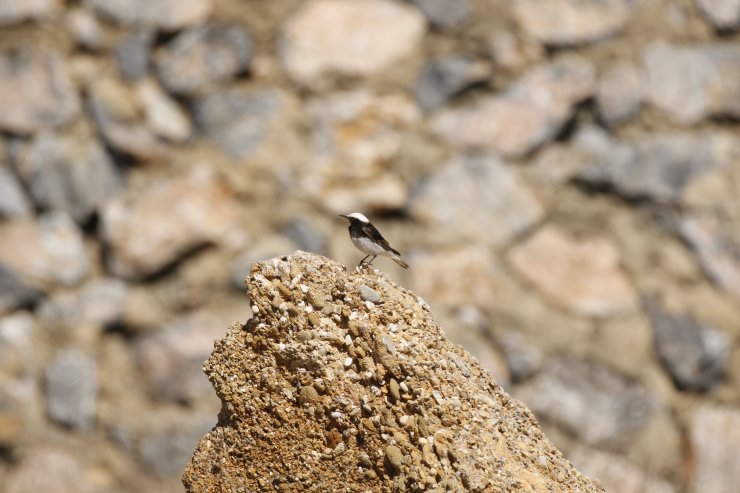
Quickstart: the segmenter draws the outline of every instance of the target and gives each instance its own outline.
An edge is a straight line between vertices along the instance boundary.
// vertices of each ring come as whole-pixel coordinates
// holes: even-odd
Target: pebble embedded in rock
[[[302,387],[299,393],[298,401],[301,406],[308,404],[312,404],[319,399],[319,395],[315,388],[311,385]]]
[[[397,474],[400,472],[403,462],[404,456],[401,450],[397,447],[393,445],[388,445],[385,450],[386,461],[392,473]]]
[[[391,378],[389,384],[389,392],[394,402],[400,402],[401,398],[399,385],[395,378]]]
[[[361,284],[359,289],[360,296],[362,300],[367,301],[374,303],[381,303],[382,299],[379,293],[365,284]]]
[[[630,119],[637,114],[644,100],[646,83],[645,76],[640,69],[630,62],[622,61],[608,67],[602,75],[599,81],[596,93],[597,108],[601,119],[609,125],[615,125]]]

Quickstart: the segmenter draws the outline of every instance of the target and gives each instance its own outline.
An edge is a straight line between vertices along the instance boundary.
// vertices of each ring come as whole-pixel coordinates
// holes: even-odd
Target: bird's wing
[[[366,223],[362,225],[362,232],[370,238],[380,244],[385,250],[390,251],[396,254],[396,255],[400,255],[400,253],[393,249],[380,233],[371,223]]]

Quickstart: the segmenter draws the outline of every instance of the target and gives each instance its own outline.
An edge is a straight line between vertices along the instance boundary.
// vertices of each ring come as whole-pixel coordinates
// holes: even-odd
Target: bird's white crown
[[[358,212],[356,212],[346,215],[346,217],[351,218],[353,218],[365,223],[369,223],[369,221],[366,216]]]

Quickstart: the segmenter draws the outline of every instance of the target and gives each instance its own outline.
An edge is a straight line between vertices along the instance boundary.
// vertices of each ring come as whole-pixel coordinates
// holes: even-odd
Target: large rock
[[[202,374],[202,363],[208,356],[212,348],[212,341],[223,334],[223,327],[220,319],[204,312],[195,313],[185,316],[152,334],[141,338],[135,345],[135,353],[145,381],[152,397],[158,399],[179,402],[192,402],[207,394],[210,388],[208,381]]]
[[[736,226],[737,222],[731,220],[723,215],[707,211],[701,211],[688,214],[681,220],[680,227],[681,235],[696,251],[704,269],[712,280],[721,287],[740,298],[740,252],[740,235]]]
[[[607,317],[636,309],[636,293],[629,279],[620,266],[619,253],[613,244],[604,238],[594,238],[576,239],[554,226],[547,226],[511,251],[509,258],[515,271],[554,302],[581,315]]]
[[[28,216],[32,214],[32,205],[16,175],[10,168],[2,162],[0,162],[0,217],[5,218],[10,218]]]
[[[648,99],[654,105],[667,113],[676,121],[686,124],[693,124],[707,117],[740,117],[740,43],[732,42],[692,46],[677,46],[661,42],[657,42],[646,47],[643,58],[649,81]]]
[[[364,76],[386,69],[393,63],[412,53],[416,48],[425,31],[425,21],[423,15],[414,7],[388,0],[310,0],[293,16],[285,24],[280,48],[282,61],[289,74],[300,83],[316,83],[325,75],[333,73],[354,76]]]
[[[128,279],[137,279],[156,273],[176,261],[183,255],[200,246],[219,241],[236,222],[240,206],[229,187],[210,168],[203,165],[196,165],[186,174],[157,182],[139,192],[132,191],[107,203],[103,209],[101,217],[101,235],[110,249],[110,267],[114,273]]]
[[[736,29],[740,27],[740,0],[696,0],[697,4],[703,13],[717,29],[730,30]]]
[[[690,424],[690,442],[694,466],[692,485],[690,491],[694,493],[733,493],[740,482],[740,470],[735,466],[740,455],[740,413],[736,408],[724,407],[719,407],[709,404],[704,404],[697,409]]]
[[[64,60],[57,52],[40,52],[26,50],[0,54],[0,130],[21,134],[31,134],[43,128],[59,127],[69,123],[77,117],[81,108],[80,100],[67,71]]]
[[[248,92],[241,89],[231,88],[221,91],[216,91],[196,100],[193,106],[195,123],[203,134],[229,156],[236,159],[244,159],[252,154],[266,138],[283,105],[280,93],[270,90],[255,92]]]
[[[440,111],[430,122],[433,131],[442,139],[459,148],[490,149],[507,156],[517,157],[526,154],[555,136],[572,115],[574,105],[592,95],[595,89],[595,76],[593,67],[589,61],[576,55],[567,55],[556,59],[550,63],[536,66],[515,83],[504,94],[483,96],[462,107]]]
[[[709,390],[718,383],[726,368],[731,347],[730,339],[728,335],[712,327],[701,325],[687,315],[672,315],[666,312],[654,301],[648,301],[647,308],[653,330],[656,351],[678,388],[701,391]]]
[[[600,40],[618,32],[627,24],[633,5],[632,0],[514,0],[512,4],[514,16],[521,27],[531,35],[550,45],[560,46],[581,44]]]
[[[167,154],[166,141],[182,142],[189,137],[192,129],[188,115],[154,80],[146,78],[128,86],[116,78],[103,77],[90,84],[90,110],[103,136],[109,145],[118,151],[142,160],[164,159]]]
[[[639,433],[656,410],[657,405],[646,389],[638,382],[631,380],[594,361],[557,358],[547,362],[534,378],[517,389],[516,395],[530,406],[540,419],[559,426],[587,444],[617,447],[624,446]]]
[[[46,18],[57,12],[60,6],[60,0],[26,0],[22,1],[8,0],[0,0],[0,25],[7,25],[19,23],[29,20],[33,20]]]
[[[102,15],[112,20],[125,25],[137,27],[151,27],[166,30],[174,30],[193,25],[205,20],[210,15],[212,8],[212,0],[85,0],[86,4],[91,6]]]
[[[416,98],[422,108],[426,111],[432,110],[441,105],[453,96],[471,85],[486,80],[490,74],[490,67],[485,63],[476,61],[470,58],[461,56],[450,56],[428,63],[423,67],[416,84],[415,93]]]
[[[347,92],[341,92],[311,101],[308,111],[311,117],[311,139],[312,151],[304,167],[301,182],[306,192],[333,213],[345,213],[352,210],[389,210],[400,209],[406,202],[409,189],[394,168],[394,160],[399,157],[406,133],[411,131],[421,118],[419,109],[410,98],[403,94],[394,93],[379,95],[362,90]]]
[[[506,164],[494,155],[470,154],[455,157],[427,180],[419,189],[411,203],[410,212],[416,219],[435,225],[442,235],[445,231],[449,240],[457,236],[499,246],[505,244],[543,218],[544,212],[542,204],[523,180],[516,169]]]
[[[96,404],[98,389],[97,365],[92,356],[77,349],[66,349],[58,353],[45,370],[46,386],[47,411],[51,419],[79,431],[90,431],[95,423]]]
[[[40,133],[18,156],[16,167],[35,202],[43,210],[62,210],[81,223],[86,222],[102,203],[118,191],[121,180],[118,170],[107,153],[94,137],[61,136],[49,133]]]
[[[25,284],[42,288],[57,286],[71,286],[80,282],[87,274],[90,266],[88,256],[84,247],[82,235],[76,224],[64,213],[52,213],[42,216],[39,220],[19,219],[0,225],[0,270],[5,269],[17,277]]]
[[[447,341],[419,298],[373,269],[347,272],[344,267],[319,256],[299,252],[255,265],[248,282],[254,317],[245,326],[234,325],[217,343],[204,368],[223,403],[218,425],[201,440],[182,478],[188,492],[236,490],[255,491],[271,488],[325,491],[353,490],[372,491],[410,490],[487,491],[603,491],[598,485],[579,474],[543,435],[530,411],[506,394],[483,368],[463,350]],[[362,300],[360,292],[363,285],[376,291],[382,299],[377,303]]]
[[[734,135],[717,132],[703,133],[673,132],[640,137],[632,140],[622,141],[610,138],[604,131],[596,127],[586,127],[573,140],[574,147],[586,159],[581,164],[582,170],[578,175],[578,179],[598,187],[607,187],[628,198],[650,199],[660,203],[678,202],[687,185],[711,169],[731,164],[740,147]]]
[[[156,62],[159,76],[166,88],[175,94],[188,95],[198,94],[247,70],[251,59],[253,49],[251,40],[247,32],[237,25],[211,23],[195,27],[184,32],[167,44],[157,55]]]

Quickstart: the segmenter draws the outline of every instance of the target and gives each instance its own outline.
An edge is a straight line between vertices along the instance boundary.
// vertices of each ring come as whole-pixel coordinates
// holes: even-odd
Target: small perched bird
[[[363,265],[368,257],[373,257],[366,263],[371,264],[374,259],[378,256],[384,256],[389,257],[403,268],[409,268],[408,264],[401,260],[399,252],[391,247],[381,234],[369,221],[363,214],[356,212],[346,215],[339,215],[350,221],[349,230],[350,237],[355,247],[362,252],[368,254],[359,262],[358,267]]]

